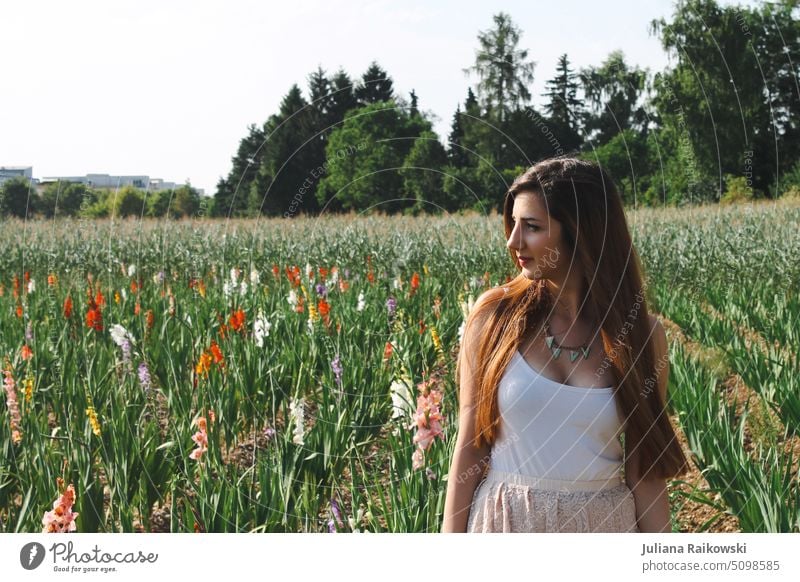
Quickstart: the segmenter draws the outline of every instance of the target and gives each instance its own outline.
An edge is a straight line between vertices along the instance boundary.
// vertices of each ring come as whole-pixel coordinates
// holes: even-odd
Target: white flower
[[[192,325],[192,321],[191,318],[188,313],[186,315],[185,313],[185,318],[184,318],[187,324],[190,326]]]
[[[412,388],[408,378],[405,374],[399,379],[397,379],[392,382],[390,389],[393,408],[392,419],[401,418],[411,418],[413,414],[413,408],[414,404]]]
[[[294,426],[292,443],[302,445],[304,444],[304,404],[302,398],[298,400],[292,398],[290,402],[290,412],[291,420]]]
[[[309,334],[313,334],[314,329],[314,325],[313,321],[309,316],[309,319],[307,321],[308,332]]]
[[[257,270],[253,269],[252,269],[250,273],[250,284],[255,287],[256,286],[260,283],[260,274]]]
[[[236,268],[231,268],[230,273],[230,280],[233,285],[236,285],[238,281],[238,274],[239,270]]]
[[[365,298],[363,292],[359,292],[358,300],[357,311],[362,311],[365,307]]]
[[[295,290],[290,290],[290,293],[288,298],[287,299],[288,303],[294,308],[296,307],[298,302],[298,298],[296,293]]]
[[[240,295],[242,296],[246,295],[248,290],[248,286],[246,282],[242,280],[240,288]]]
[[[131,344],[135,343],[133,336],[122,326],[118,324],[113,324],[109,329],[110,334],[115,344],[121,348],[126,338]]]
[[[398,276],[393,280],[392,284],[392,288],[396,290],[402,288],[402,282],[401,278]]]
[[[314,281],[314,272],[310,264],[308,262],[305,267],[305,272],[310,283]]]
[[[32,277],[28,282],[27,291],[29,294],[35,291],[35,281]]]
[[[472,277],[469,282],[470,286],[471,287],[477,289],[477,288],[481,288],[483,285],[483,279],[482,279],[478,277]]]
[[[338,268],[334,267],[331,272],[330,280],[331,286],[335,286],[338,282],[339,278],[338,273]]]
[[[262,348],[264,344],[264,338],[268,336],[272,325],[266,319],[263,314],[262,310],[259,309],[258,313],[253,325],[253,332],[255,341],[258,347]]]
[[[127,298],[127,292],[125,288],[121,288],[121,293],[123,300],[126,300]]]
[[[475,301],[472,295],[469,296],[466,302],[462,301],[460,305],[463,317],[466,319],[474,306]]]
[[[132,277],[134,276],[136,272],[136,268],[135,264],[132,264],[128,266],[128,272],[127,270],[128,276],[128,277]]]

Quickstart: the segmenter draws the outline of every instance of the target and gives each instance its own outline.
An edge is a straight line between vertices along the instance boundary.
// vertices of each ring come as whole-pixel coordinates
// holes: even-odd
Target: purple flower
[[[329,533],[337,533],[337,530],[335,526],[334,522],[332,519],[328,520],[328,529]]]
[[[26,326],[25,335],[26,341],[29,343],[33,343],[33,338],[32,327],[30,321],[29,321]]]
[[[131,358],[131,354],[132,348],[130,340],[126,336],[122,342],[121,347],[123,358],[123,362],[126,364],[130,364]]]
[[[332,360],[331,365],[332,369],[336,377],[336,381],[339,386],[341,386],[341,378],[343,370],[339,356],[338,355]]]
[[[159,271],[157,276],[158,278],[159,283],[163,283],[165,279],[165,275],[163,271]]]
[[[264,429],[263,433],[265,437],[269,440],[271,440],[274,436],[276,432],[274,428],[270,427],[268,427]]]
[[[348,279],[350,278],[350,270],[346,268],[345,271],[345,278]]]
[[[327,297],[328,293],[327,289],[325,285],[320,283],[316,285],[316,293],[324,297]]]
[[[337,502],[335,498],[331,500],[331,506],[333,514],[336,520],[340,527],[343,527],[343,523],[339,507]],[[332,519],[331,522],[332,524]]]
[[[389,316],[392,317],[395,315],[396,310],[397,306],[397,302],[395,298],[390,296],[387,300],[386,304]]]
[[[147,364],[144,362],[140,362],[138,369],[138,375],[141,387],[145,391],[150,390],[151,386],[151,379],[149,370]]]

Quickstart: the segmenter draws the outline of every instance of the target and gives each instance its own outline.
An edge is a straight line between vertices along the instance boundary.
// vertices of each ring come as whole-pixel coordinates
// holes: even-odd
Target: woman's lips
[[[530,262],[531,262],[532,259],[528,258],[517,257],[521,265],[524,265]]]

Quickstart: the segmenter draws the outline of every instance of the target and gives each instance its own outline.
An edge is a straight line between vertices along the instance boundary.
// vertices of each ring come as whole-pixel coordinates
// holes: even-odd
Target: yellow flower
[[[97,414],[93,406],[90,405],[86,410],[86,414],[88,415],[92,430],[95,435],[99,437],[101,436],[101,429]]]
[[[429,271],[428,266],[424,264],[423,267],[424,274],[427,276],[429,275]]]
[[[312,301],[308,303],[309,312],[309,316],[312,322],[315,322],[319,319],[319,315]]]
[[[28,376],[25,380],[25,398],[26,402],[30,402],[32,399],[33,388],[34,382],[34,377]]]
[[[115,291],[114,296],[114,300],[116,304],[119,304],[120,302],[120,296],[119,292]]]

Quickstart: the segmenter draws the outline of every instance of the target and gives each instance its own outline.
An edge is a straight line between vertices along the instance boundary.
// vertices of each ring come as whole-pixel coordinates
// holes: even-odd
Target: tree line
[[[509,181],[537,160],[566,153],[599,161],[619,183],[625,204],[676,204],[775,197],[800,190],[799,89],[797,84],[800,34],[796,1],[772,2],[750,7],[721,7],[713,0],[694,0],[677,5],[670,20],[652,20],[650,27],[675,64],[654,74],[629,64],[619,50],[611,53],[600,64],[575,71],[566,53],[559,58],[556,75],[544,83],[545,104],[539,110],[531,104],[536,66],[520,43],[521,30],[506,13],[496,14],[489,29],[479,33],[475,62],[467,71],[477,80],[453,115],[450,132],[442,143],[414,90],[407,96],[396,94],[390,74],[374,62],[358,80],[341,70],[330,76],[320,68],[308,77],[307,98],[297,84],[292,86],[278,109],[262,126],[251,125],[232,160],[231,171],[217,183],[214,213],[225,216],[288,215],[355,210],[412,213],[499,208]]]

